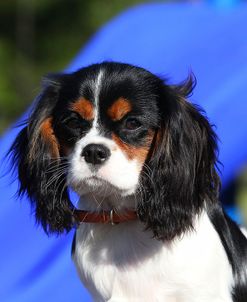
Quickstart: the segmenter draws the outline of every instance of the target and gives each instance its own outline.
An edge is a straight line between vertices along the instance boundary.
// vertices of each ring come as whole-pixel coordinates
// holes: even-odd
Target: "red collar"
[[[131,210],[127,210],[122,213],[118,213],[114,212],[114,210],[109,211],[93,212],[86,211],[82,210],[76,210],[78,209],[74,210],[74,216],[76,220],[79,224],[82,223],[101,223],[106,224],[110,223],[114,225],[114,224],[118,224],[124,222],[136,220],[138,217],[136,211]]]

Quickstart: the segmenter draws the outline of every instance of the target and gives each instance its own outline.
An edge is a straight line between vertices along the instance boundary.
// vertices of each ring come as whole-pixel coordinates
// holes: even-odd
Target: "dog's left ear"
[[[217,138],[207,119],[198,107],[189,103],[186,99],[193,89],[194,83],[192,75],[182,85],[176,86],[163,86],[159,101],[160,119],[160,127],[157,129],[149,155],[143,170],[142,179],[144,191],[142,199],[138,206],[138,214],[140,218],[153,233],[156,238],[166,240],[171,240],[189,230],[193,230],[193,221],[197,214],[201,212],[206,203],[214,202],[218,198],[219,180],[215,167],[217,160]]]

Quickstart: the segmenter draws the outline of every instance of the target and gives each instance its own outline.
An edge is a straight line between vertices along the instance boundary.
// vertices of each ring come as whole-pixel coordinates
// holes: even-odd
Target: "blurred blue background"
[[[204,108],[220,139],[219,146],[220,151],[219,158],[223,165],[221,175],[223,186],[221,199],[231,216],[240,223],[245,221],[246,194],[243,184],[239,190],[235,185],[246,182],[245,176],[240,176],[245,170],[247,159],[247,98],[245,93],[247,78],[247,4],[238,1],[220,1],[202,3],[147,3],[128,9],[104,25],[81,49],[65,70],[72,71],[89,64],[105,60],[127,62],[143,67],[160,76],[168,78],[171,84],[183,81],[192,69],[198,82],[191,100]],[[70,252],[73,232],[65,236],[48,238],[41,229],[36,227],[28,202],[24,199],[20,203],[14,196],[17,186],[17,181],[11,182],[11,177],[8,175],[0,178],[0,225],[0,302],[63,301],[91,301],[90,297],[79,281],[70,257]],[[19,129],[11,127],[5,131],[0,140],[1,175],[9,170],[8,162],[3,158]],[[234,204],[237,199],[239,207]],[[63,33],[63,27],[59,30]]]

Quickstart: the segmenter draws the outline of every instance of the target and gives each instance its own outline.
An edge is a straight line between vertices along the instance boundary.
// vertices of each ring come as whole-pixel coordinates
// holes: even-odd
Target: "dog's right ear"
[[[47,233],[52,232],[60,233],[71,228],[72,224],[72,205],[68,196],[65,171],[62,172],[63,159],[61,158],[59,143],[53,131],[53,111],[58,100],[61,87],[61,83],[64,79],[64,75],[57,75],[45,79],[43,82],[43,90],[35,101],[34,109],[26,123],[26,125],[20,132],[16,138],[10,149],[9,154],[12,158],[13,167],[17,169],[20,184],[18,194],[21,196],[26,193],[35,208],[36,219],[43,227]]]

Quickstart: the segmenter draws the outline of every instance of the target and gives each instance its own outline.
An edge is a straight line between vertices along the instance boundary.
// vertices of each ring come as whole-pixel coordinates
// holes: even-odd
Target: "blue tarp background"
[[[176,83],[182,81],[191,69],[197,77],[198,84],[191,98],[193,102],[200,104],[206,111],[212,123],[217,126],[216,130],[220,139],[220,159],[224,166],[222,173],[223,188],[228,185],[247,161],[247,98],[246,94],[247,74],[247,6],[243,4],[232,8],[222,9],[208,5],[166,4],[149,4],[136,7],[125,12],[104,26],[80,52],[67,69],[67,71],[72,71],[89,64],[106,60],[115,60],[135,64],[148,69],[156,74],[170,78],[171,83]],[[23,199],[21,203],[14,198],[17,182],[12,183],[9,175],[0,179],[0,302],[6,302],[81,301],[85,302],[90,301],[90,297],[80,283],[70,257],[70,248],[73,236],[73,232],[66,236],[48,238],[41,229],[36,227],[28,202]],[[3,160],[5,154],[19,129],[11,129],[0,139],[0,160]],[[5,159],[0,169],[2,173],[10,169]]]

